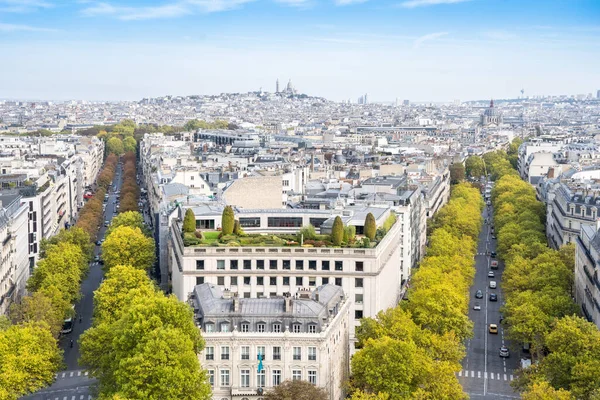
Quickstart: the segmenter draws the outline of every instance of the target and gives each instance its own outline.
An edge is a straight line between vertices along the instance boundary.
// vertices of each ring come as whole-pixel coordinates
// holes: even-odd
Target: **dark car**
[[[496,258],[497,254],[495,251],[492,251],[490,254],[492,258]]]
[[[103,243],[102,242],[101,240],[97,240],[95,244],[98,246],[99,246]]]
[[[475,295],[476,296],[474,297],[479,299],[483,298],[483,292],[481,290],[477,290]]]
[[[490,293],[489,297],[489,301],[493,301],[496,302],[497,300],[497,295],[494,293]]]

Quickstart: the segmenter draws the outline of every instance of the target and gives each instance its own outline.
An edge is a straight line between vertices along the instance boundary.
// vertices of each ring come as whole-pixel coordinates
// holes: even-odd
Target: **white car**
[[[490,281],[489,283],[489,287],[492,289],[496,289],[497,285],[496,281]]]
[[[479,310],[477,311],[481,310],[481,307],[479,303],[476,303],[475,305],[474,303],[473,310]]]
[[[488,277],[490,278],[494,278],[495,277],[495,273],[493,271],[489,271],[488,273]]]

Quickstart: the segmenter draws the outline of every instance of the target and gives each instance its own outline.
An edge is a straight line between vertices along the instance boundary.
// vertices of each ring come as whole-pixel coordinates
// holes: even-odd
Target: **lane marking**
[[[473,379],[475,375],[474,371],[471,371],[471,376]]]
[[[508,380],[507,379],[507,375],[505,372],[504,377],[504,381]]]
[[[477,378],[481,378],[481,371],[477,371]]]
[[[77,376],[81,376],[81,371],[77,371]]]
[[[462,377],[462,371],[463,370],[459,371],[458,376],[461,377]]]
[[[513,381],[513,376],[511,373],[510,377],[510,381]]]
[[[490,373],[490,379],[494,380],[494,373]]]

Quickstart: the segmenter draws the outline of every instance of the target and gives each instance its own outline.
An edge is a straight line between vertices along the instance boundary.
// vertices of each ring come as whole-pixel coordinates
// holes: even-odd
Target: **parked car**
[[[489,333],[492,334],[498,334],[498,326],[495,324],[489,324]]]
[[[97,240],[95,244],[98,246],[99,246],[103,243],[102,242],[101,240]]]
[[[495,273],[493,271],[489,271],[488,273],[488,277],[490,278],[494,278],[495,277]]]
[[[104,221],[104,226],[107,227],[109,226],[109,221],[107,220]]]
[[[494,293],[490,293],[489,297],[489,301],[491,301],[496,302],[497,300],[497,295]]]
[[[481,307],[479,303],[475,303],[473,307],[473,310],[479,310],[477,311],[481,310]]]
[[[494,251],[493,250],[490,254],[491,258],[495,258],[497,257],[497,253]]]
[[[492,260],[490,264],[492,270],[493,269],[498,269],[498,261],[496,260]]]
[[[496,289],[497,285],[496,281],[490,281],[489,284],[489,288],[494,289]]]
[[[508,347],[504,345],[503,344],[500,348],[499,352],[499,356],[504,358],[508,358],[510,355]]]
[[[475,295],[476,296],[474,297],[479,299],[483,298],[483,292],[481,290],[477,290]]]

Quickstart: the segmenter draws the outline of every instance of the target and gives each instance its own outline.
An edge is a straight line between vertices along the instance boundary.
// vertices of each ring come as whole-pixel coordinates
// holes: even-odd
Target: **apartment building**
[[[23,293],[25,289],[25,285],[30,274],[28,258],[27,235],[28,237],[28,222],[27,205],[23,204],[19,195],[4,195],[0,197],[0,315],[5,315],[8,311],[11,303],[20,297]]]
[[[244,298],[278,297],[286,293],[297,294],[303,289],[310,289],[329,284],[339,286],[352,301],[350,308],[350,336],[354,340],[354,327],[358,325],[361,318],[375,316],[378,311],[396,305],[401,298],[402,284],[409,278],[411,261],[403,259],[405,240],[401,232],[409,222],[397,221],[375,247],[367,248],[289,247],[259,245],[243,247],[184,246],[181,231],[182,210],[178,221],[172,224],[169,245],[169,263],[171,271],[173,293],[180,299],[186,300],[196,285],[207,283],[238,293]],[[294,233],[309,223],[317,227],[330,226],[337,213],[346,225],[354,225],[359,235],[362,231],[366,214],[370,212],[375,215],[377,226],[382,226],[391,212],[390,208],[370,207],[350,207],[343,210],[236,210],[236,216],[247,233],[262,233],[267,240],[271,234]],[[211,230],[220,226],[221,208],[195,210],[197,227]]]
[[[582,226],[581,231],[576,240],[575,271],[575,300],[581,307],[584,314],[589,321],[594,323],[600,330],[600,263],[597,261],[600,260],[600,223],[597,222],[595,226],[589,225]]]
[[[243,399],[254,400],[263,399],[266,392],[286,380],[305,380],[326,390],[329,400],[340,400],[346,397],[342,385],[349,375],[348,327],[350,301],[345,296],[341,287],[329,284],[301,291],[294,297],[288,293],[284,296],[272,298],[239,298],[237,294],[209,282],[195,286],[189,300],[194,308],[196,323],[201,329],[206,345],[199,357],[203,367],[207,372],[213,391],[213,400]]]

